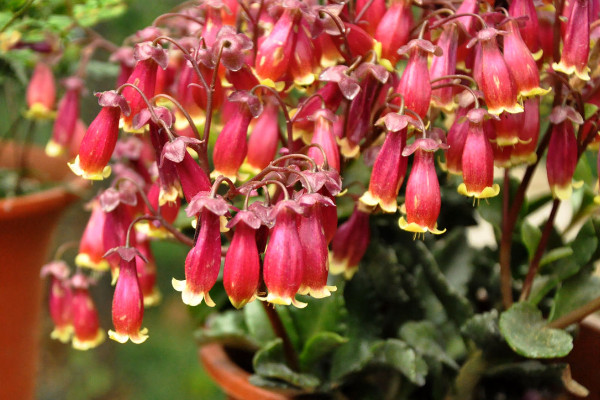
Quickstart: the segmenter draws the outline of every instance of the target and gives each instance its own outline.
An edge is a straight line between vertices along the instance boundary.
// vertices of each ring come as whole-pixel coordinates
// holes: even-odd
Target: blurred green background
[[[153,246],[157,260],[159,285],[164,301],[157,307],[146,309],[143,326],[149,329],[149,339],[140,346],[131,343],[121,344],[108,339],[96,349],[82,352],[50,339],[52,323],[46,310],[44,314],[40,334],[41,348],[37,392],[39,400],[104,399],[225,399],[224,395],[203,371],[198,358],[198,350],[193,334],[196,327],[188,307],[182,303],[180,295],[172,289],[170,282],[172,277],[183,278],[183,270],[186,248],[172,243],[158,243]],[[94,29],[116,44],[120,44],[123,39],[150,24],[156,16],[168,11],[180,3],[174,0],[155,2],[135,0],[127,2],[127,10],[117,18],[101,24]],[[100,73],[91,73],[87,85],[88,92],[83,100],[82,115],[87,124],[91,121],[99,108],[92,92],[113,89],[117,68]],[[88,213],[83,210],[85,198],[66,213],[56,234],[54,248],[67,241],[79,239],[87,221]],[[112,326],[110,313],[113,289],[106,276],[91,292],[99,309],[102,327],[107,330]],[[37,138],[43,142],[52,125],[48,123],[41,129],[47,131]],[[99,51],[95,57],[101,62],[106,61],[108,54]],[[96,193],[100,186],[94,185],[89,194],[90,198]],[[67,253],[67,260],[72,261],[75,251]],[[9,109],[2,106],[3,114]]]

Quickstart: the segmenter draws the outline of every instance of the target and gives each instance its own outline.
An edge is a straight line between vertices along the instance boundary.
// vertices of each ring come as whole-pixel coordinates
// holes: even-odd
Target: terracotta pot
[[[229,400],[289,400],[301,392],[290,390],[270,390],[252,385],[248,380],[252,374],[238,365],[226,351],[222,344],[216,343],[210,343],[200,347],[199,352],[199,356],[206,371],[228,396]]]
[[[39,192],[24,196],[0,200],[0,372],[1,376],[0,399],[33,399],[35,392],[35,380],[38,357],[39,325],[42,290],[42,281],[39,276],[41,267],[47,259],[50,241],[60,216],[67,206],[79,197],[86,184],[71,173],[66,164],[67,160],[58,158],[54,159],[48,158],[42,149],[31,147],[25,151],[28,168],[40,179],[50,182],[61,182],[58,186]],[[0,167],[13,167],[19,164],[22,148],[12,143],[1,143]]]
[[[574,346],[573,350],[565,360],[570,364],[572,377],[579,383],[586,387],[590,392],[589,396],[584,398],[587,400],[600,400],[600,317],[595,315],[591,315],[584,320],[580,325],[579,333],[574,341]],[[572,396],[573,399],[579,399],[579,397]]]

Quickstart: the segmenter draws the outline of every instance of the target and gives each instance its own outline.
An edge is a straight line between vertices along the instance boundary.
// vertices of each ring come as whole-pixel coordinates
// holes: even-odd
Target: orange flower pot
[[[42,297],[42,281],[39,276],[41,267],[47,259],[49,246],[60,216],[67,206],[77,199],[85,187],[86,183],[72,175],[68,169],[65,159],[47,157],[42,149],[28,146],[24,153],[22,147],[13,143],[0,143],[1,154],[0,167],[14,167],[19,165],[21,154],[25,155],[28,168],[45,181],[60,183],[53,188],[20,197],[0,199],[0,373],[1,377],[0,392],[0,399],[33,399],[35,394],[35,379],[38,360],[39,324]]]

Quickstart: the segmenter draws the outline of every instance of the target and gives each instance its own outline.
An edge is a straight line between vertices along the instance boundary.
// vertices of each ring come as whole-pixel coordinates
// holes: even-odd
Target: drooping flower
[[[111,169],[108,163],[111,157],[117,142],[119,131],[119,121],[121,114],[130,115],[130,108],[123,96],[119,95],[115,90],[96,94],[99,99],[99,104],[103,107],[99,113],[89,126],[81,142],[78,155],[73,163],[69,163],[69,166],[75,174],[86,179],[97,180],[101,180],[106,178],[111,174]]]
[[[546,166],[548,180],[552,193],[554,197],[563,200],[569,199],[572,193],[572,180],[577,163],[577,141],[574,132],[573,123],[579,124],[583,124],[583,117],[572,108],[567,106],[556,106],[550,115],[550,121],[553,125],[550,140],[548,147]]]
[[[388,132],[383,145],[374,163],[370,178],[368,191],[364,193],[359,201],[369,206],[374,206],[379,205],[384,212],[394,213],[397,209],[397,198],[399,190],[404,180],[407,167],[407,158],[401,155],[406,146],[407,134],[407,127],[414,121],[409,116],[392,113],[387,114],[376,123],[379,125],[385,125]]]
[[[264,259],[263,273],[264,281],[268,291],[266,301],[274,304],[293,305],[299,308],[303,308],[307,305],[294,298],[302,283],[302,277],[304,262],[302,248],[297,228],[296,215],[304,212],[304,208],[292,200],[282,200],[277,203],[272,212],[275,220],[275,224],[271,232]]]
[[[233,306],[239,309],[255,299],[259,285],[260,265],[260,260],[256,240],[256,231],[261,227],[261,221],[252,211],[242,210],[229,222],[228,228],[236,227],[231,244],[225,257],[223,276],[223,284],[226,292]]]
[[[540,125],[540,113],[539,109],[540,105],[540,98],[537,97],[524,100],[524,111],[523,124],[519,134],[519,143],[516,144],[511,156],[511,163],[514,165],[525,163],[526,164],[534,164],[537,160],[536,150],[538,143]]]
[[[586,81],[590,79],[589,72],[591,68],[587,67],[590,48],[590,39],[589,0],[572,0],[572,7],[563,36],[563,46],[559,63],[553,63],[552,67],[555,71],[559,71],[569,75],[575,75],[580,79]]]
[[[74,334],[72,341],[73,348],[80,350],[86,350],[94,348],[101,344],[105,339],[105,333],[100,327],[98,313],[91,296],[89,292],[89,279],[82,274],[76,274],[71,280],[71,285],[73,289],[72,307],[72,311]]]
[[[109,269],[109,263],[103,257],[108,249],[105,249],[102,240],[97,239],[103,236],[104,223],[106,216],[101,207],[99,201],[92,201],[92,211],[81,239],[79,247],[79,252],[74,260],[78,267],[84,267],[102,271]]]
[[[36,64],[33,74],[27,86],[26,98],[28,107],[27,116],[36,119],[45,119],[52,118],[54,114],[53,110],[56,98],[56,91],[53,73],[49,65],[41,61]]]
[[[209,295],[209,291],[214,285],[220,272],[221,259],[220,217],[228,212],[228,205],[223,199],[210,197],[207,192],[199,192],[192,200],[185,212],[190,216],[199,214],[199,232],[194,246],[189,252],[185,261],[185,280],[172,279],[172,285],[175,290],[182,292],[182,299],[185,304],[192,306],[199,305],[203,299],[210,308],[216,305]]]
[[[374,35],[378,26],[386,11],[386,7],[385,0],[357,0],[355,12],[357,16],[361,14],[361,18],[355,21],[355,22],[363,27],[370,35]]]
[[[247,168],[256,174],[267,166],[274,159],[276,154],[280,136],[280,131],[278,123],[278,107],[274,104],[266,104],[262,113],[251,127],[251,133],[248,142],[248,146],[246,164],[242,169]]]
[[[76,125],[79,118],[79,106],[80,94],[83,87],[83,82],[78,77],[71,77],[66,79],[63,83],[67,90],[64,96],[59,103],[56,119],[53,128],[52,137],[47,144],[45,151],[50,156],[57,156],[62,154],[69,149],[76,130]]]
[[[418,234],[429,232],[436,234],[440,234],[444,232],[437,229],[437,220],[441,207],[441,195],[434,162],[434,151],[448,146],[431,138],[417,138],[414,143],[403,150],[403,156],[407,157],[414,153],[414,158],[412,168],[406,188],[406,218],[402,217],[398,220],[401,229]]]
[[[527,46],[530,52],[533,54],[537,53],[540,49],[540,36],[544,36],[540,34],[538,18],[535,6],[533,0],[515,0],[510,3],[509,10],[509,15],[512,17],[526,16],[527,17],[519,28],[521,37]]]
[[[146,328],[141,329],[144,311],[144,305],[142,293],[138,279],[136,268],[136,257],[143,257],[135,248],[129,247],[120,247],[110,251],[119,255],[120,261],[120,271],[113,296],[112,309],[112,319],[115,330],[109,330],[108,334],[110,339],[114,340],[120,343],[125,343],[129,340],[137,344],[143,343],[148,337]]]
[[[329,255],[330,267],[331,274],[339,274],[343,273],[346,279],[351,279],[358,269],[359,263],[366,251],[370,240],[370,234],[369,219],[370,213],[357,203],[352,214],[348,220],[339,226],[331,243],[331,251]]]
[[[471,110],[467,114],[467,118],[469,125],[468,129],[462,157],[462,171],[463,181],[458,188],[458,192],[463,195],[479,199],[497,196],[500,190],[499,184],[493,184],[494,154],[490,143],[484,132],[483,124],[486,114],[485,110],[479,108]]]
[[[308,156],[312,158],[317,165],[323,165],[326,156],[327,165],[331,168],[340,171],[340,160],[338,147],[333,129],[333,124],[337,118],[332,112],[327,109],[319,109],[309,118],[314,121],[314,131],[311,142],[321,147],[322,151],[316,147],[311,147],[308,151]]]
[[[51,334],[51,338],[66,343],[71,340],[74,331],[72,309],[73,294],[68,279],[69,269],[64,261],[54,261],[43,266],[41,272],[41,277],[50,276],[50,284],[48,304],[51,317],[55,327]]]
[[[413,22],[410,0],[393,0],[377,26],[374,38],[381,43],[381,57],[388,62],[383,62],[393,69],[399,58],[397,51],[400,47],[405,45],[408,41]]]
[[[429,73],[431,80],[434,80],[443,76],[452,75],[456,73],[456,64],[458,44],[458,29],[455,24],[446,24],[437,42],[437,46],[441,49],[441,54],[433,56]],[[451,111],[455,108],[456,104],[453,100],[454,88],[450,86],[444,88],[436,89],[431,92],[431,97],[433,105],[446,111]],[[451,82],[450,78],[436,82],[436,84],[446,84]]]

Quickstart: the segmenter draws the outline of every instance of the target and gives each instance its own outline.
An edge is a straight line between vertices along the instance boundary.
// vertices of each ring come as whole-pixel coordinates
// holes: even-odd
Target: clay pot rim
[[[281,389],[266,389],[252,385],[249,381],[251,374],[243,369],[232,360],[226,352],[223,344],[216,342],[201,345],[199,348],[199,357],[206,371],[225,393],[234,399],[241,400],[251,399],[272,400],[290,400],[301,391]]]
[[[51,210],[58,209],[82,196],[89,186],[88,182],[72,174],[67,166],[68,159],[64,157],[51,158],[45,155],[44,150],[34,145],[27,145],[28,164],[38,170],[48,172],[54,176],[47,181],[56,182],[56,186],[21,196],[0,199],[0,220],[13,219],[32,214],[43,214]],[[9,154],[23,148],[21,144],[10,142],[0,142],[4,152]],[[0,157],[0,166],[7,166],[14,165],[7,157]]]

